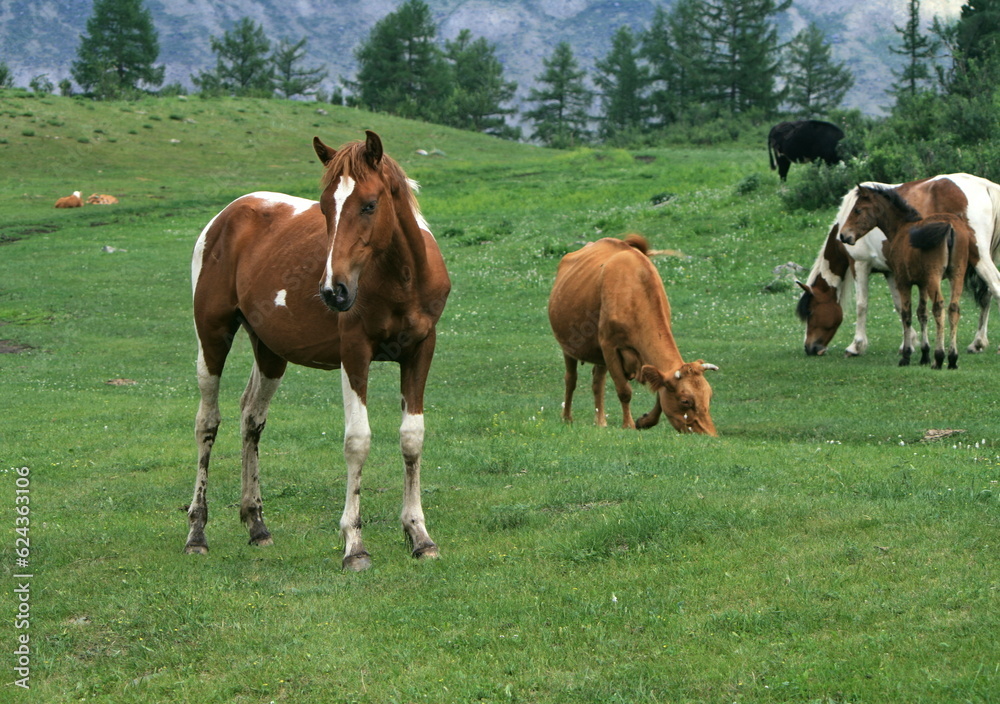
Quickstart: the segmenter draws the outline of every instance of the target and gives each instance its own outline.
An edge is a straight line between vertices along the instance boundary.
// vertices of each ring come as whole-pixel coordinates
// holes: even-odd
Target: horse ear
[[[373,169],[378,167],[383,155],[383,147],[380,137],[374,132],[370,130],[366,130],[366,158],[369,164]]]
[[[334,158],[336,151],[329,147],[322,142],[317,135],[313,140],[313,145],[317,155],[322,163],[326,165]]]
[[[810,286],[804,283],[799,280],[795,280],[795,282],[804,292],[812,294],[812,290]]]

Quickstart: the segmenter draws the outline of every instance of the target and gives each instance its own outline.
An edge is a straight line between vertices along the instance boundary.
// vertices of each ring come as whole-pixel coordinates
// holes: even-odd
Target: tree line
[[[607,54],[597,61],[591,75],[581,68],[568,42],[553,46],[520,112],[516,106],[518,84],[506,78],[494,45],[464,29],[454,40],[439,42],[430,9],[424,0],[408,0],[376,23],[354,53],[358,68],[353,80],[342,79],[331,95],[320,88],[329,75],[324,66],[304,66],[307,38],[270,40],[260,25],[246,18],[211,42],[216,66],[190,77],[201,95],[311,97],[514,139],[527,137],[549,146],[564,147],[593,142],[632,144],[651,142],[674,126],[771,120],[780,115],[814,117],[835,114],[854,80],[848,66],[833,60],[829,41],[818,27],[811,24],[782,45],[774,22],[793,0],[676,0],[669,9],[659,5],[647,27],[617,29]],[[886,120],[864,119],[855,111],[839,119],[854,122],[854,151],[872,153],[886,174],[901,167],[888,164],[894,143],[903,136],[916,143],[932,141],[940,155],[942,134],[949,134],[949,154],[972,142],[994,139],[998,119],[993,100],[1000,71],[995,42],[1000,33],[1000,0],[968,0],[953,24],[935,21],[929,34],[921,32],[920,0],[908,0],[908,22],[894,28],[899,42],[891,49],[902,57],[903,69],[894,72],[888,94],[896,100]],[[98,99],[123,98],[142,92],[186,93],[180,84],[162,87],[165,68],[155,65],[159,54],[158,37],[144,0],[96,0],[70,74],[84,93]],[[55,90],[44,75],[30,83],[35,91]],[[0,62],[0,87],[10,84],[10,70]],[[528,133],[510,123],[518,113]],[[74,88],[67,78],[59,87],[66,94]]]

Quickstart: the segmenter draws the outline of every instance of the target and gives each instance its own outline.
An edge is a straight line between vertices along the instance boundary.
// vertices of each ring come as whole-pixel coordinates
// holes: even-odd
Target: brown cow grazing
[[[115,196],[111,195],[93,193],[87,200],[87,204],[102,205],[108,205],[117,204],[119,201]]]
[[[597,425],[605,427],[604,394],[606,372],[610,371],[623,411],[623,428],[647,428],[657,424],[661,412],[665,412],[670,422],[678,431],[717,435],[709,410],[712,390],[703,373],[719,367],[701,362],[684,363],[670,330],[670,308],[661,278],[648,256],[648,244],[642,236],[632,234],[623,239],[604,238],[566,255],[560,262],[549,302],[549,319],[556,338],[563,350],[566,368],[563,420],[572,421],[571,405],[577,379],[577,364],[581,362],[593,364],[593,387]],[[630,411],[632,392],[628,382],[636,377],[658,394],[653,410],[635,422]]]
[[[54,206],[56,208],[71,208],[82,207],[83,203],[80,191],[74,191],[71,196],[62,197],[57,200]]]

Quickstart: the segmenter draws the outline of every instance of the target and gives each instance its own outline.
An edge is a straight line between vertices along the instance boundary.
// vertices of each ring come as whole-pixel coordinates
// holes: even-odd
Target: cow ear
[[[335,150],[329,147],[322,142],[318,136],[315,136],[313,140],[314,149],[316,153],[323,165],[328,165],[335,155]]]
[[[651,390],[656,392],[661,388],[666,385],[667,379],[658,369],[651,365],[643,365],[639,374],[639,381],[644,384],[648,385]]]

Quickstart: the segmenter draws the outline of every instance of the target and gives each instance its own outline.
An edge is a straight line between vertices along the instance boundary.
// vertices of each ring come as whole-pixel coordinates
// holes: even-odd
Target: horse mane
[[[325,190],[342,175],[348,175],[356,181],[362,181],[374,175],[376,171],[368,157],[365,141],[354,141],[346,144],[336,151],[333,157],[327,165],[321,180],[321,192]],[[378,170],[383,179],[389,184],[393,196],[401,195],[410,207],[420,226],[426,228],[415,193],[419,188],[416,182],[408,178],[400,165],[391,157],[383,153],[378,165]]]
[[[878,186],[872,187],[868,186],[867,190],[877,193],[884,197],[893,208],[900,212],[905,222],[915,222],[920,221],[922,217],[894,188],[886,186]]]

